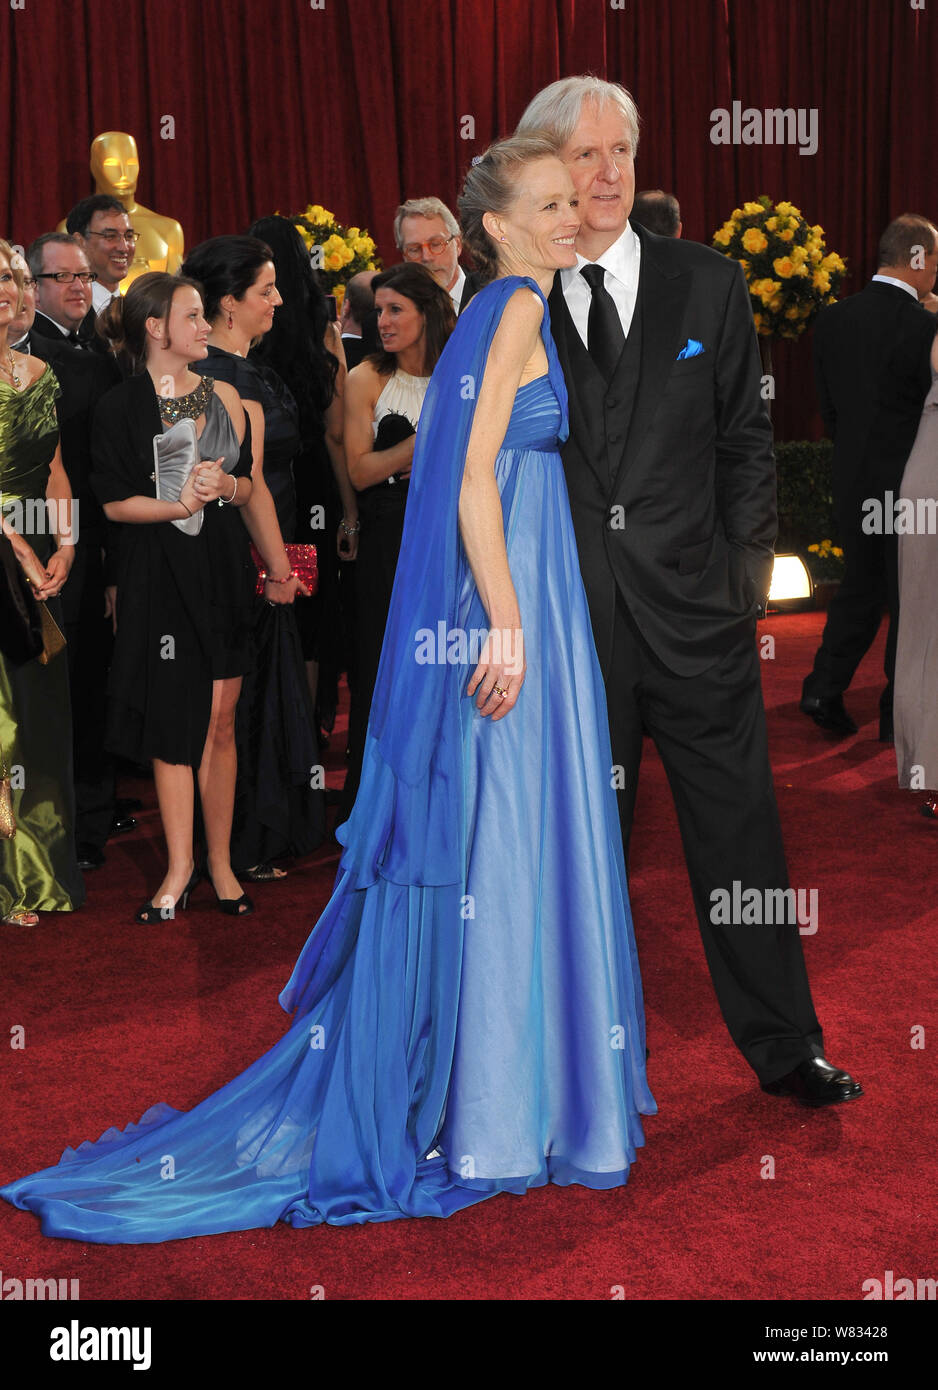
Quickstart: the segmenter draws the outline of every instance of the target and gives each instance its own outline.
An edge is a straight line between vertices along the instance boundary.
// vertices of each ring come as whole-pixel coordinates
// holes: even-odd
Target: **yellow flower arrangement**
[[[376,244],[367,231],[357,226],[346,227],[336,221],[334,214],[319,204],[309,204],[304,211],[291,217],[309,251],[313,265],[318,272],[327,291],[334,294],[340,306],[344,295],[344,286],[352,276],[362,271],[380,269],[382,264],[376,254]]]
[[[779,336],[790,339],[799,338],[824,304],[834,303],[848,267],[842,256],[826,248],[823,226],[809,224],[798,207],[786,200],[774,204],[765,194],[734,209],[731,217],[713,234],[712,245],[718,251],[741,264],[749,290],[757,331],[761,337]]]
[[[843,558],[843,551],[841,547],[835,546],[829,538],[828,538],[819,543],[809,544],[808,551],[816,554],[822,559],[831,556],[838,558]]]

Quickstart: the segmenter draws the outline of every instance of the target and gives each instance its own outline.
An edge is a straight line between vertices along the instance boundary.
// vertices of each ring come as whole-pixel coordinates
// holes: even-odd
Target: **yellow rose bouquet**
[[[335,294],[340,306],[344,293],[344,285],[354,275],[362,271],[381,269],[381,260],[376,256],[376,244],[367,232],[354,226],[346,227],[336,221],[334,214],[317,204],[309,204],[303,212],[290,216],[310,252],[312,267],[321,273],[322,281],[328,292]]]
[[[766,194],[735,209],[731,216],[713,236],[713,248],[741,263],[749,289],[757,331],[761,337],[799,338],[823,306],[834,302],[846,272],[846,262],[835,252],[826,250],[823,227],[809,224],[798,208],[785,200],[774,205]]]

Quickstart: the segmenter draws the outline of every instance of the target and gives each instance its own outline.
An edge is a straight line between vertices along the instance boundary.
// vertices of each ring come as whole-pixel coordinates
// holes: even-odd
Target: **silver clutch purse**
[[[190,474],[200,461],[195,421],[190,418],[182,418],[153,440],[155,489],[158,500],[178,501],[182,490]],[[170,523],[188,535],[198,535],[203,525],[203,509],[199,508],[189,517],[175,518]]]

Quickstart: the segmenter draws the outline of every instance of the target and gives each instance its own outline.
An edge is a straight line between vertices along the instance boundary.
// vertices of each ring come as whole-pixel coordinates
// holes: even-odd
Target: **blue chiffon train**
[[[59,1164],[0,1188],[4,1199],[39,1214],[45,1234],[101,1243],[142,1243],[291,1222],[296,1227],[448,1215],[500,1191],[521,1192],[548,1182],[606,1188],[623,1184],[643,1138],[639,1115],[656,1112],[646,1081],[643,1008],[614,792],[605,700],[578,563],[558,444],[566,432],[566,396],[544,309],[543,335],[551,371],[520,389],[496,464],[510,568],[521,607],[528,672],[516,708],[497,724],[482,718],[464,690],[476,660],[470,638],[488,625],[458,537],[456,507],[476,391],[504,304],[528,280],[495,281],[469,304],[434,373],[418,435],[404,538],[355,809],[338,836],[345,847],[333,895],[301,953],[280,1002],[295,1018],[285,1037],[246,1071],[187,1113],[157,1104],[136,1124],[65,1152]]]

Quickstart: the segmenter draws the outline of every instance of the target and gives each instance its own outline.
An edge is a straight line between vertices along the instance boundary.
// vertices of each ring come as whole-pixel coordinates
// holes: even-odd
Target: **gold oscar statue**
[[[132,261],[127,274],[120,287],[122,294],[136,277],[150,270],[176,272],[184,260],[184,238],[180,223],[173,218],[159,214],[136,202],[135,193],[140,168],[135,137],[125,132],[110,131],[99,134],[91,144],[90,168],[95,181],[95,192],[110,195],[122,203],[130,219],[131,225],[139,234]],[[65,230],[64,220],[58,230]]]

